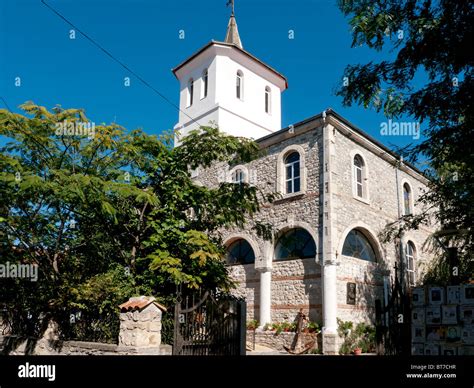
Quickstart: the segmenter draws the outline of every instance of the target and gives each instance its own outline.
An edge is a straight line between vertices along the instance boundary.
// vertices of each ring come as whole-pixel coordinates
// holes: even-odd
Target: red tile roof
[[[142,296],[138,296],[140,297],[133,297],[131,298],[126,302],[120,305],[119,306],[120,309],[125,311],[132,310],[137,310],[135,309],[141,310],[153,303],[154,304],[163,311],[167,311],[166,307],[165,307],[157,302],[156,303],[156,298],[152,297]]]

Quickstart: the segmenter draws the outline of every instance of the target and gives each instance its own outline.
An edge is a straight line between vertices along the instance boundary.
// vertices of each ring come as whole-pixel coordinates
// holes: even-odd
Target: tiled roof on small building
[[[154,304],[163,311],[167,311],[166,307],[165,307],[157,302],[156,303],[156,298],[152,297],[142,296],[138,296],[140,297],[133,297],[131,298],[126,302],[118,306],[122,310],[128,311],[131,310],[142,310],[152,303]]]

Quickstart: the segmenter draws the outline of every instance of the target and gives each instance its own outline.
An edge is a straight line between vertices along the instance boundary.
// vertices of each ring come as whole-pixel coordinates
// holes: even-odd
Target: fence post
[[[247,333],[246,326],[246,302],[242,300],[243,301],[238,301],[240,322],[239,321],[240,327],[240,350],[239,354],[242,356],[246,356],[246,331]]]
[[[148,350],[155,349],[157,352],[161,343],[161,323],[162,313],[167,309],[155,301],[153,297],[140,296],[131,298],[125,303],[119,306],[121,310],[120,317],[120,323],[119,346],[130,349],[130,351],[139,353]]]

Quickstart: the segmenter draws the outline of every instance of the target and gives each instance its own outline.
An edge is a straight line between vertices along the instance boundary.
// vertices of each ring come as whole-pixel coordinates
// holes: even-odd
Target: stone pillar
[[[330,262],[326,262],[323,268],[323,325],[324,325],[322,334],[323,338],[323,350],[324,354],[338,354],[337,314],[337,267],[336,263]]]
[[[167,309],[156,302],[154,297],[139,296],[131,298],[125,303],[119,306],[121,310],[120,319],[119,347],[124,347],[137,352],[148,349],[159,349],[161,342],[161,324],[162,312]]]
[[[266,324],[271,322],[271,268],[261,268],[260,271],[260,304],[259,319],[260,327],[262,327]]]
[[[323,182],[323,215],[322,224],[323,228],[322,233],[322,254],[323,288],[323,301],[322,305],[323,315],[323,329],[322,333],[323,347],[323,354],[338,354],[337,315],[337,255],[333,241],[335,218],[335,213],[332,206],[332,195],[335,189],[332,184],[332,163],[335,156],[334,144],[335,142],[333,126],[327,122],[325,114],[323,116],[323,172],[322,176]]]

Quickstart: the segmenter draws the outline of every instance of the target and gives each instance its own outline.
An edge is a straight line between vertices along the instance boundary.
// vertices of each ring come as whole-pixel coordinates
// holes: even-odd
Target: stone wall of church
[[[284,188],[277,185],[277,170],[278,156],[290,145],[299,145],[304,149],[307,189],[305,194],[287,198],[282,197],[273,203],[267,203],[263,205],[260,212],[255,218],[260,221],[271,224],[275,233],[293,227],[310,226],[319,253],[320,248],[318,227],[320,206],[319,190],[320,184],[320,160],[322,160],[322,135],[320,130],[312,130],[283,141],[268,148],[266,155],[245,165],[251,178],[256,178],[258,187],[266,193],[278,191],[283,192]],[[224,241],[233,236],[243,236],[256,247],[256,256],[264,255],[264,261],[272,267],[272,299],[271,313],[273,322],[293,321],[301,307],[311,321],[321,321],[321,271],[319,263],[313,259],[294,260],[274,262],[273,257],[275,243],[263,240],[251,228],[253,223],[249,222],[248,229],[244,231],[232,229],[223,232]],[[259,319],[260,278],[259,273],[253,264],[230,266],[230,273],[238,286],[234,293],[247,299],[247,320]],[[223,178],[228,177],[232,167],[220,162],[212,168],[200,172],[195,179],[207,187],[216,187]]]
[[[254,264],[249,264],[241,265],[240,264],[229,266],[229,269],[231,277],[236,283],[237,288],[232,292],[236,296],[245,298],[247,303],[247,321],[258,319],[259,311],[260,285],[259,274],[255,268]]]
[[[398,255],[394,242],[383,243],[380,234],[388,223],[395,221],[398,217],[398,202],[403,200],[402,184],[407,181],[412,188],[414,202],[420,196],[425,186],[422,182],[414,178],[405,172],[399,170],[398,186],[395,167],[378,156],[337,131],[335,137],[335,156],[332,160],[333,177],[333,242],[339,258],[338,275],[338,315],[341,319],[355,321],[373,319],[375,299],[383,299],[383,280],[382,273],[389,271],[393,277],[395,260]],[[376,242],[383,258],[382,262],[376,264],[350,257],[342,256],[342,249],[345,237],[349,230],[357,226],[366,227]],[[352,183],[352,161],[356,151],[363,157],[368,174],[366,183],[368,188],[368,195],[365,202],[354,197]],[[412,241],[415,245],[417,253],[417,267],[418,277],[422,274],[432,256],[431,252],[423,250],[422,246],[431,232],[427,227],[422,227],[418,230],[406,232],[405,239]],[[347,282],[356,283],[356,305],[347,305]],[[419,211],[415,206],[415,214]],[[365,311],[369,312],[368,316]]]
[[[402,186],[405,181],[411,185],[414,201],[420,196],[424,186],[422,182],[400,170],[397,188],[395,167],[336,130],[334,142],[335,155],[332,159],[332,182],[333,198],[332,202],[333,246],[338,260],[337,275],[338,284],[337,289],[338,318],[352,321],[374,321],[375,299],[383,299],[383,275],[392,274],[397,254],[394,242],[382,243],[379,235],[388,223],[395,221],[398,216],[398,200],[403,198]],[[256,180],[260,189],[267,193],[277,191],[277,170],[278,156],[291,145],[298,145],[304,149],[307,184],[307,191],[302,195],[283,197],[273,203],[264,204],[255,219],[270,223],[276,232],[295,227],[305,227],[315,238],[318,254],[317,260],[294,260],[277,262],[273,261],[275,242],[265,241],[254,234],[251,221],[246,230],[223,230],[224,241],[240,237],[246,238],[254,248],[257,259],[263,256],[264,267],[272,267],[271,317],[273,322],[292,321],[301,307],[312,321],[321,321],[322,288],[320,263],[322,259],[320,223],[322,158],[323,146],[321,130],[315,128],[304,133],[286,137],[279,143],[269,146],[266,155],[246,165],[249,176]],[[247,319],[259,319],[260,275],[253,264],[230,266],[232,276],[239,285],[234,293],[246,297],[248,304]],[[367,228],[383,260],[377,264],[342,255],[342,247],[346,234],[355,227]],[[368,173],[367,177],[368,199],[362,201],[354,197],[352,186],[352,159],[356,151],[363,156]],[[431,257],[430,253],[423,251],[422,247],[431,230],[422,226],[418,231],[408,231],[405,238],[414,242],[417,252],[417,270],[420,275]],[[200,172],[196,179],[206,186],[216,187],[220,181],[229,177],[232,167],[220,162],[215,167]],[[347,298],[347,283],[356,283],[356,295],[355,304],[349,304]]]
[[[321,322],[322,318],[321,311],[322,296],[321,291],[321,266],[313,259],[302,259],[277,262],[273,263],[272,278],[272,321],[277,322],[281,322],[288,321],[293,322],[300,309],[303,309],[303,313],[313,322]]]
[[[272,276],[272,322],[292,322],[299,310],[303,309],[304,314],[313,322],[321,322],[321,305],[322,301],[321,288],[321,267],[314,259],[305,259],[301,260],[292,260],[273,263]],[[247,302],[247,320],[259,319],[259,312],[260,284],[259,273],[251,263],[245,265],[233,265],[229,267],[232,279],[237,283],[237,288],[233,291],[234,295],[245,298]]]

